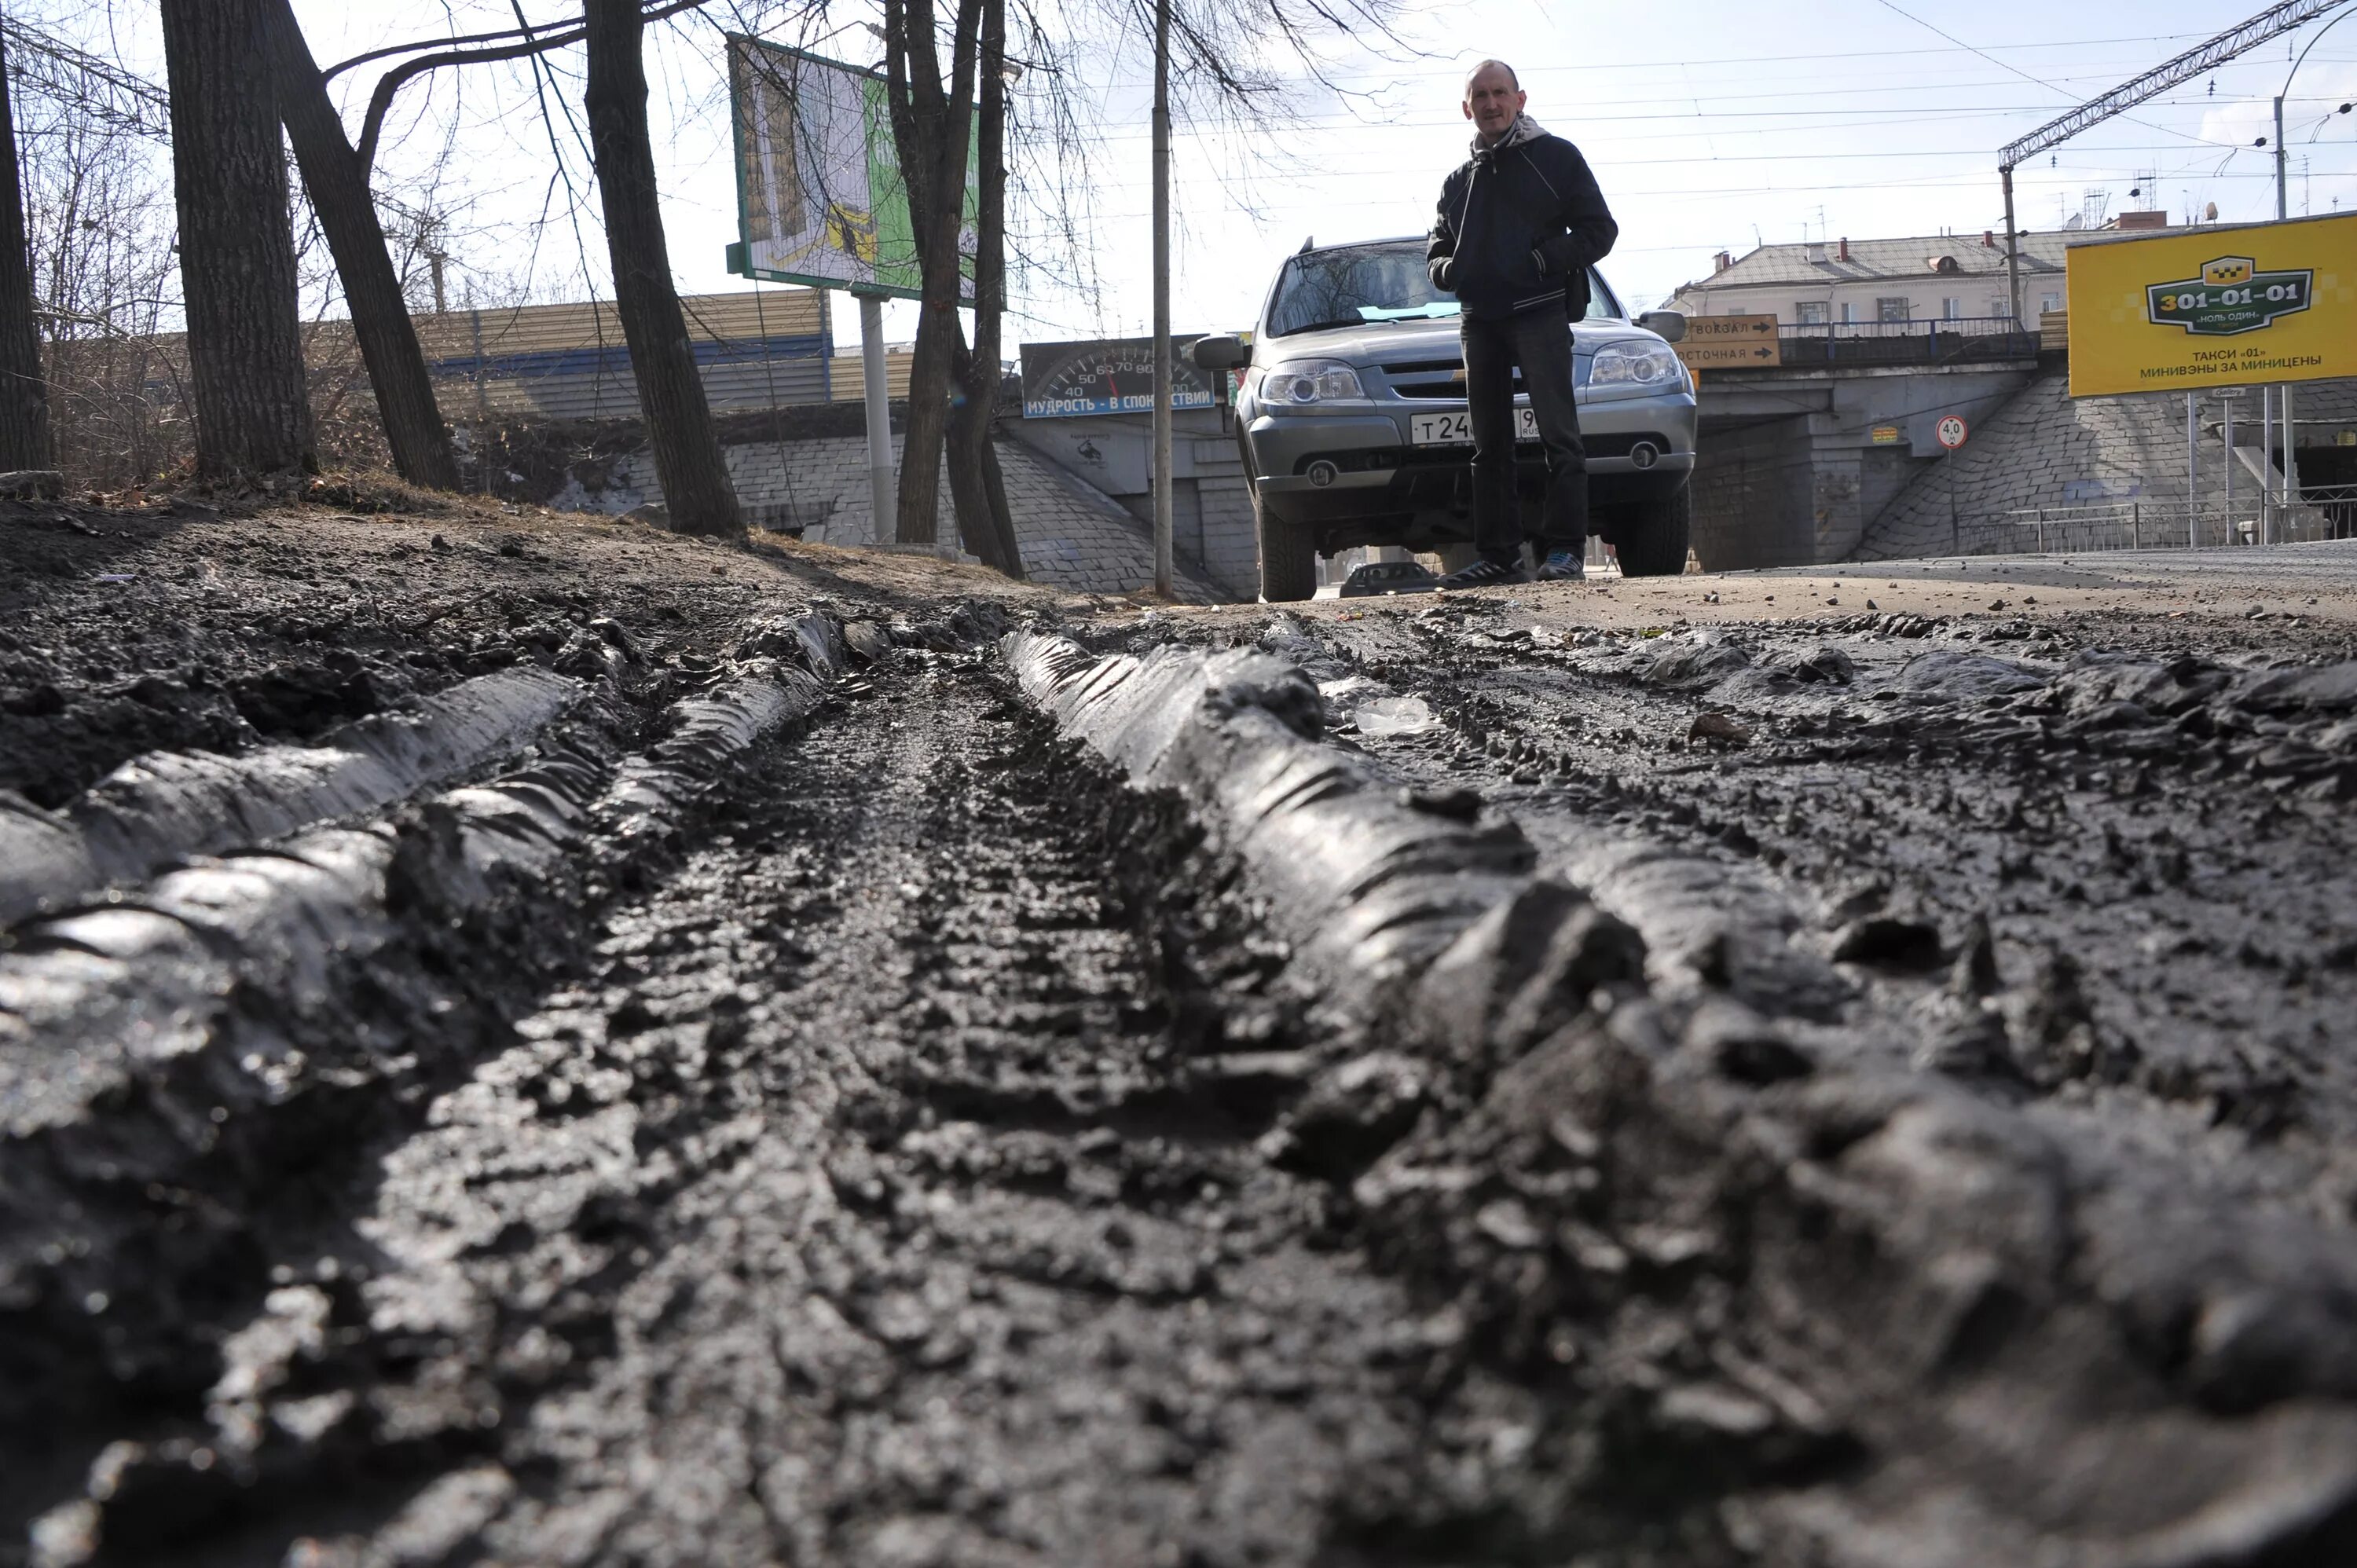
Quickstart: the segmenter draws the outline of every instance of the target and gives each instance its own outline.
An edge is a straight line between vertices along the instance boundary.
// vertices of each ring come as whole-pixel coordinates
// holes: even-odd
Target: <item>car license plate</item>
[[[1473,442],[1469,412],[1458,411],[1449,413],[1420,413],[1412,416],[1412,441],[1415,446],[1471,446]],[[1517,441],[1534,441],[1540,438],[1535,413],[1530,406],[1517,406],[1516,411]]]

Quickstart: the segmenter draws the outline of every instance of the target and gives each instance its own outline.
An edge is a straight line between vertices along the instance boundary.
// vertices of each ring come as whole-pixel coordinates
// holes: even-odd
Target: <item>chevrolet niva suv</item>
[[[1247,369],[1237,400],[1237,432],[1257,527],[1262,598],[1270,602],[1309,599],[1317,587],[1317,557],[1366,545],[1442,552],[1452,566],[1470,558],[1471,443],[1456,300],[1431,286],[1421,236],[1303,250],[1283,263],[1250,345],[1232,336],[1199,339],[1192,357],[1224,387],[1227,371]],[[1602,277],[1590,270],[1591,301],[1586,318],[1573,324],[1576,392],[1587,467],[1592,528],[1613,546],[1627,575],[1674,575],[1685,569],[1697,416],[1693,380],[1669,345],[1684,335],[1684,317],[1673,311],[1631,317]],[[1520,505],[1534,518],[1544,491],[1544,463],[1533,411],[1518,391]]]

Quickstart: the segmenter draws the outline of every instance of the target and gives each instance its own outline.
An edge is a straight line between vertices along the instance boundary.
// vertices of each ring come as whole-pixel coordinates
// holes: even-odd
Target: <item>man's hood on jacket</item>
[[[1544,127],[1526,113],[1518,115],[1512,124],[1493,146],[1484,143],[1477,131],[1471,145],[1472,155],[1479,159],[1484,153],[1495,154],[1520,145],[1546,134]]]

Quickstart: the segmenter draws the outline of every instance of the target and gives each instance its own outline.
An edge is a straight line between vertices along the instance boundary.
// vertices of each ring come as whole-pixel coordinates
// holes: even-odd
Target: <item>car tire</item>
[[[1685,571],[1690,546],[1691,524],[1691,487],[1682,485],[1673,495],[1631,506],[1614,541],[1622,575],[1629,577],[1678,575]]]
[[[1307,531],[1288,524],[1272,516],[1264,505],[1256,487],[1250,490],[1258,546],[1261,597],[1266,603],[1299,602],[1313,598],[1317,589],[1317,553],[1314,540]]]

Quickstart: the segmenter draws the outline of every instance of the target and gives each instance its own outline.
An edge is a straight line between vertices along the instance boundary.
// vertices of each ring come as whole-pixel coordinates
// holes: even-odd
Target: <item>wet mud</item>
[[[0,1563],[78,1563],[1702,1564],[2332,1564],[2357,1559],[2357,1113],[2346,1047],[2357,992],[2348,810],[2357,788],[2357,684],[2337,645],[1915,613],[1668,630],[1534,623],[1500,596],[1453,596],[1382,613],[1160,612],[856,580],[816,553],[759,567],[669,542],[447,524],[455,548],[390,554],[415,519],[278,556],[249,524],[23,507],[58,548],[5,672],[6,741],[10,886],[24,886],[0,949]],[[125,718],[111,706],[135,652],[191,624],[210,660],[262,678],[309,657],[258,623],[215,628],[135,531],[211,527],[244,543],[242,592],[279,564],[375,597],[355,647],[409,683],[299,709],[223,701],[242,728]],[[107,607],[88,552],[116,550],[171,586]]]

